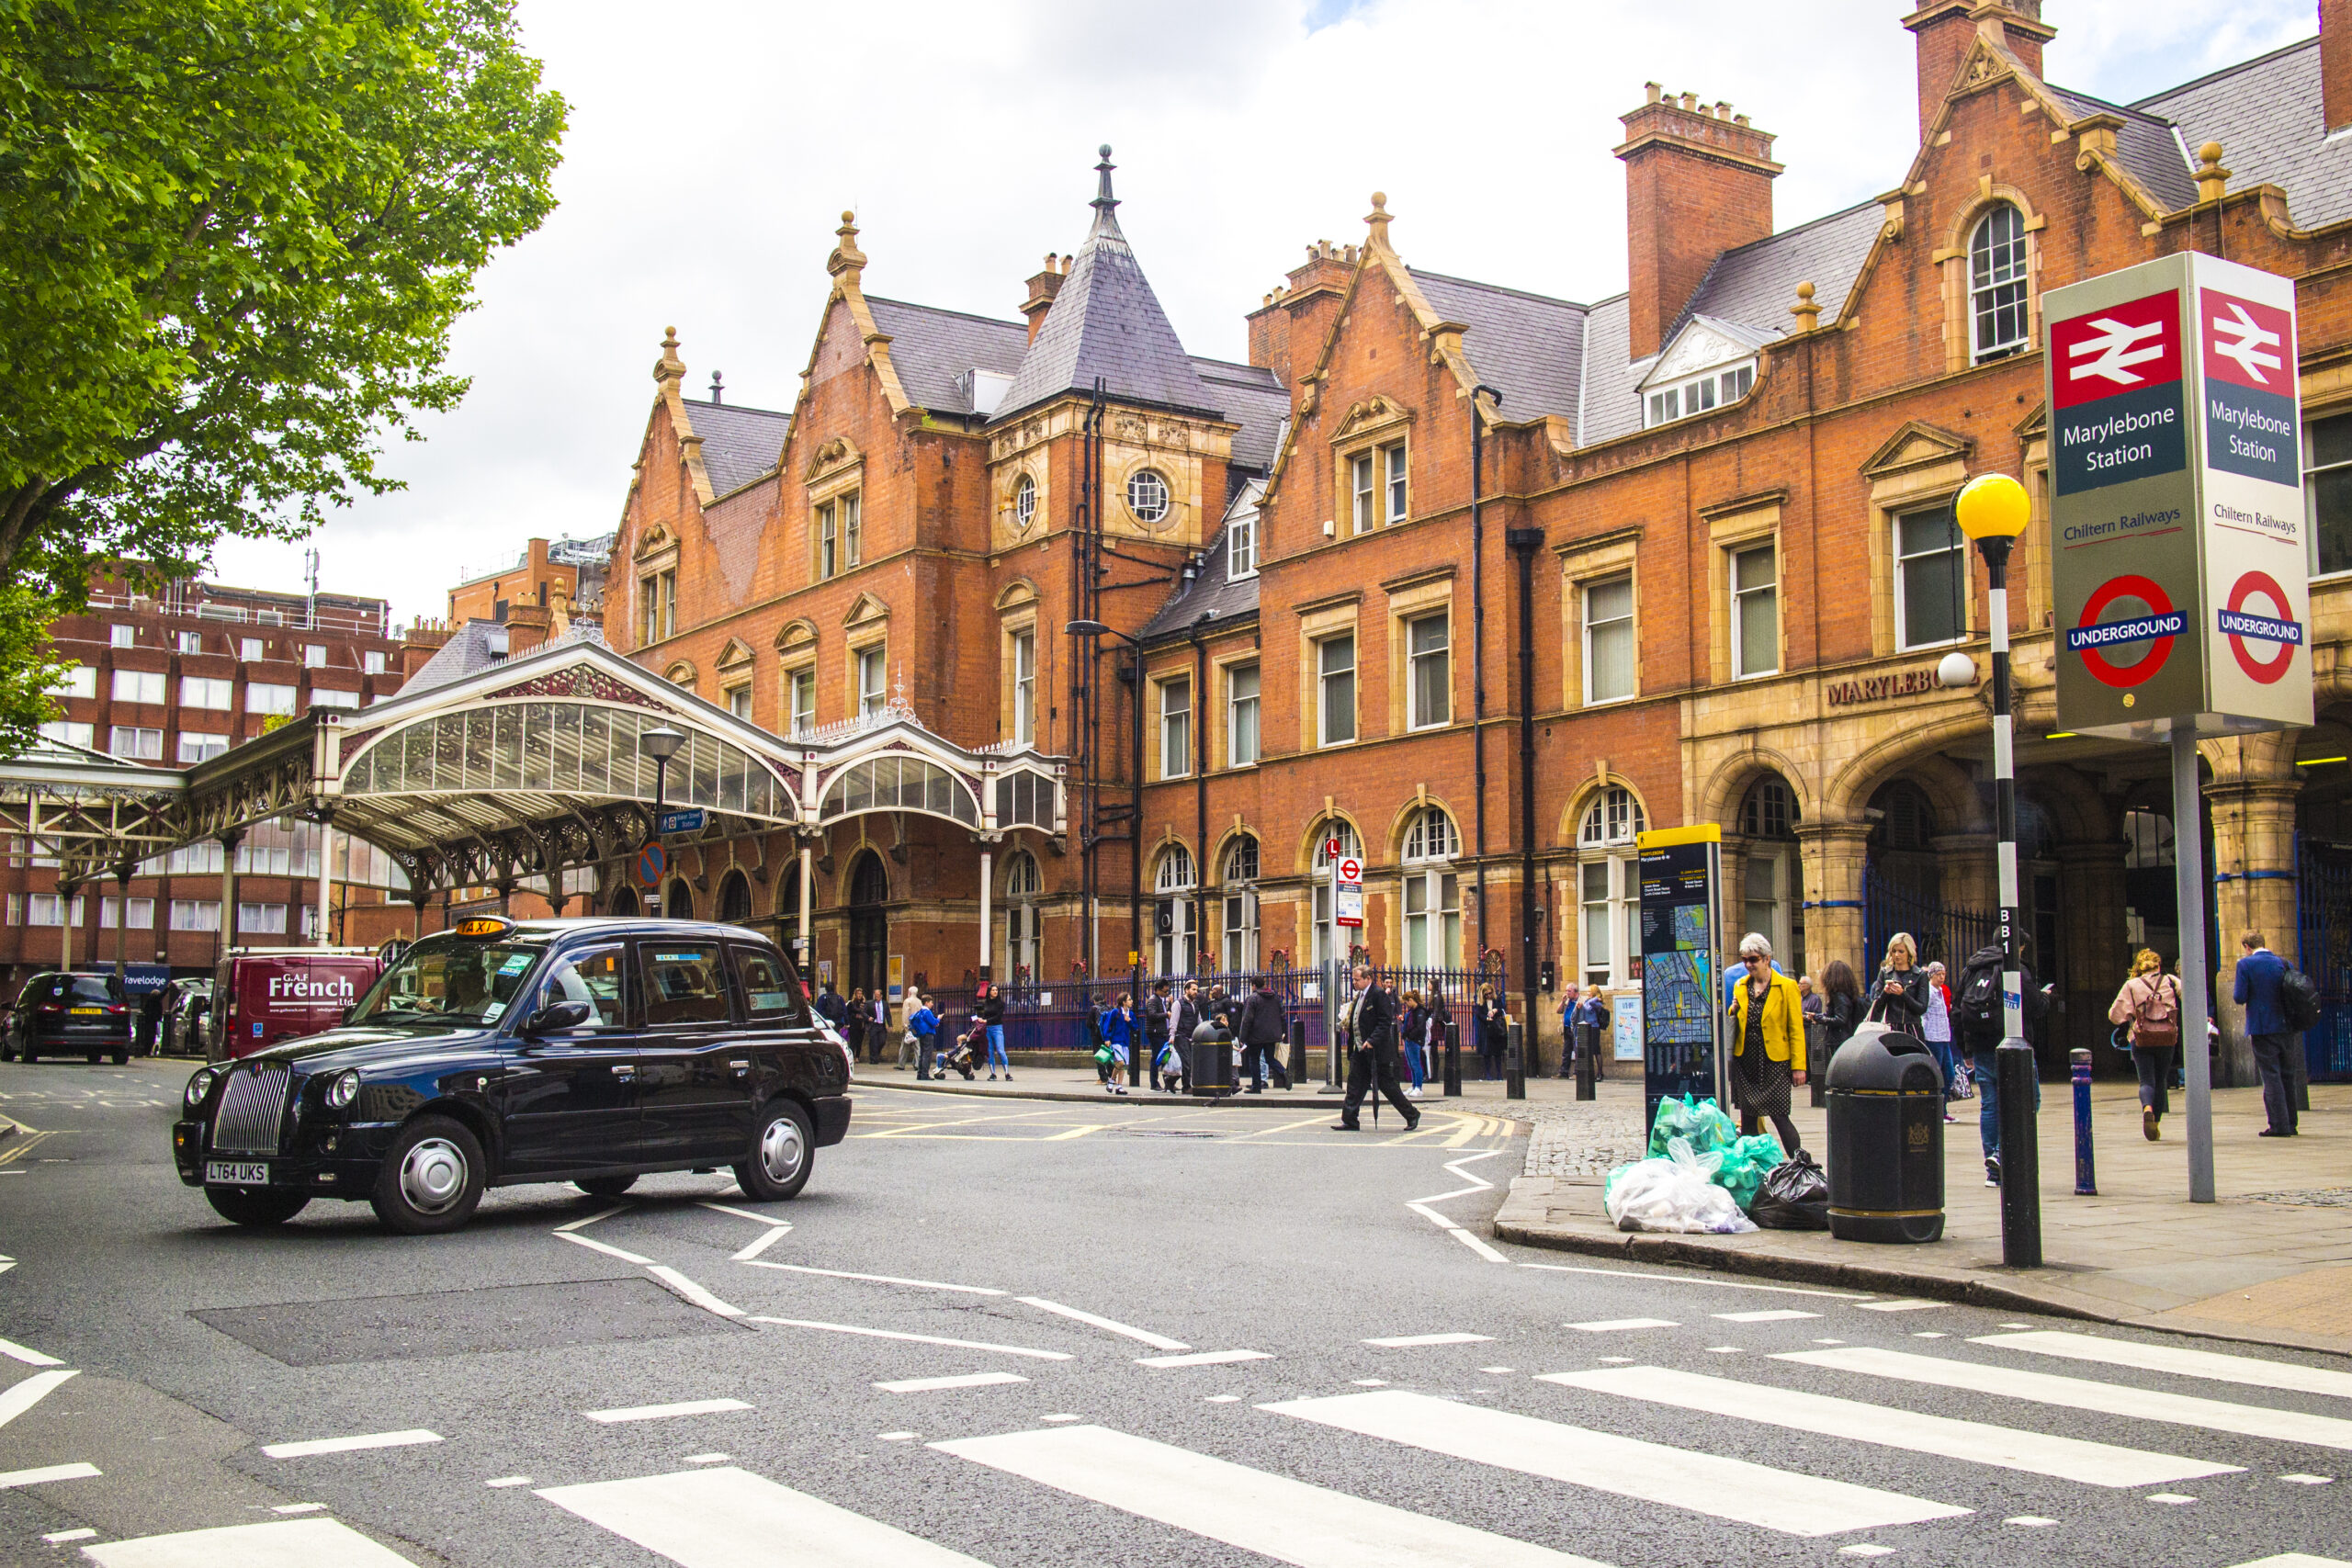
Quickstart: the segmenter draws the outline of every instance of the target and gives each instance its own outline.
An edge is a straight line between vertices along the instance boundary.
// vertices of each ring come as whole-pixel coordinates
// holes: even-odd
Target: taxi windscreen
[[[485,1025],[497,1021],[517,999],[527,976],[545,948],[545,943],[482,942],[454,939],[428,940],[407,951],[383,976],[354,1011],[352,1023],[425,1021],[461,1025]]]

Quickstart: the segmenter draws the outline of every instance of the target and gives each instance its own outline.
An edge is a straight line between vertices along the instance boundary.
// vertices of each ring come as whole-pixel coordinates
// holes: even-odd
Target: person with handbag
[[[1889,938],[1883,964],[1871,985],[1870,1019],[1881,1022],[1891,1032],[1924,1040],[1924,1020],[1928,1009],[1927,972],[1917,966],[1917,946],[1910,933],[1898,931]]]
[[[2109,1008],[2110,1022],[2120,1026],[2137,1072],[2144,1136],[2151,1141],[2159,1140],[2161,1118],[2169,1112],[2168,1083],[2170,1058],[2180,1039],[2182,999],[2177,976],[2165,975],[2160,955],[2144,947],[2135,954],[2130,974]]]
[[[1786,1155],[1800,1153],[1802,1145],[1790,1115],[1791,1087],[1806,1083],[1808,1064],[1802,1000],[1794,980],[1772,969],[1770,943],[1758,932],[1744,936],[1737,949],[1744,973],[1735,989],[1729,1009],[1735,1046],[1731,1060],[1731,1099],[1750,1123],[1769,1118]]]

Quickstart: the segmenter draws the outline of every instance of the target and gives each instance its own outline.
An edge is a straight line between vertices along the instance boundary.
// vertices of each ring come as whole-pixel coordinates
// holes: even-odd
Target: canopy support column
[[[243,836],[243,829],[232,829],[219,836],[223,856],[220,904],[216,931],[216,967],[225,956],[233,941],[236,912],[237,882],[234,863],[235,854]]]
[[[799,850],[799,871],[797,889],[798,922],[796,936],[796,958],[805,983],[811,973],[810,967],[813,953],[810,926],[812,904],[812,847],[809,840],[803,836]]]
[[[978,976],[983,982],[990,978],[992,914],[991,908],[992,882],[992,852],[988,847],[982,847],[979,863],[979,887]]]
[[[74,898],[78,885],[62,878],[57,882],[61,926],[61,970],[69,974],[72,970],[74,920]]]
[[[333,829],[330,822],[322,818],[320,822],[320,863],[317,887],[316,945],[323,949],[331,944],[330,915],[332,875]]]
[[[130,887],[133,866],[126,861],[116,867],[118,896],[117,953],[115,958],[115,974],[119,981],[127,977],[127,946],[129,925]]]

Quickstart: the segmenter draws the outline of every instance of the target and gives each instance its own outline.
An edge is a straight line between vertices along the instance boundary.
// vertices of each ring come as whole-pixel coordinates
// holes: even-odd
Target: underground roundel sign
[[[2227,639],[2239,666],[2249,678],[2263,684],[2274,684],[2286,674],[2304,637],[2304,626],[2292,618],[2291,606],[2281,585],[2267,572],[2250,570],[2237,579],[2219,614],[2219,630]]]
[[[2086,600],[2078,624],[2065,631],[2067,649],[2079,654],[2090,674],[2108,686],[2122,689],[2140,685],[2161,671],[2171,655],[2176,638],[2187,631],[2187,620],[2160,584],[2144,575],[2126,574],[2109,579]],[[2126,610],[2118,619],[2106,618],[2119,604]],[[2137,657],[2120,660],[2113,655],[2136,649]]]

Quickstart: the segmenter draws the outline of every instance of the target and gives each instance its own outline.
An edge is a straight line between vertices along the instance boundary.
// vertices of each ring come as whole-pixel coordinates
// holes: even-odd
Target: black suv
[[[6,1036],[0,1036],[0,1060],[21,1057],[29,1064],[41,1055],[84,1055],[94,1065],[108,1055],[117,1065],[127,1064],[132,1048],[135,1010],[128,1000],[120,979],[110,974],[51,972],[35,976],[19,992]]]
[[[246,1226],[283,1224],[316,1196],[369,1201],[387,1227],[413,1235],[452,1231],[466,1224],[487,1185],[569,1181],[597,1196],[618,1195],[642,1173],[729,1167],[747,1198],[768,1201],[796,1196],[810,1177],[814,1150],[842,1139],[851,1115],[847,1050],[809,1007],[794,969],[770,941],[740,926],[640,919],[510,920],[487,917],[421,941],[387,969],[339,1028],[193,1074],[173,1139],[177,1171],[225,1217]]]

